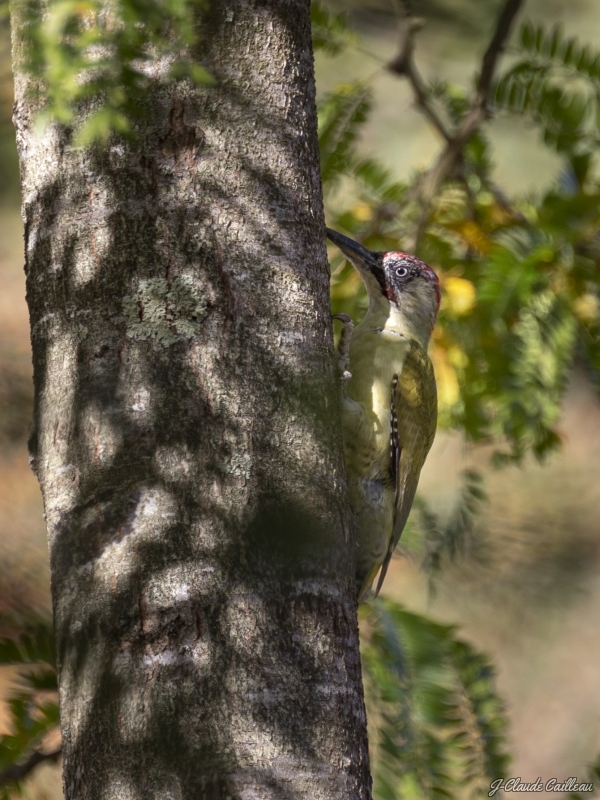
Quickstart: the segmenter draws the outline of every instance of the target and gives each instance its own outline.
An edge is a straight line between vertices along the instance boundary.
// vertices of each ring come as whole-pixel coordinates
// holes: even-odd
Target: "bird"
[[[437,421],[437,394],[433,366],[427,351],[439,310],[441,296],[439,279],[435,271],[415,256],[400,251],[378,252],[370,249],[327,227],[327,236],[358,272],[367,290],[369,305],[363,320],[356,327],[347,314],[334,315],[344,323],[339,349],[342,382],[341,403],[342,430],[350,503],[358,527],[356,562],[358,601],[363,602],[371,596],[373,583],[379,571],[375,595],[380,591],[394,550],[405,526],[413,503],[421,470],[434,439]]]

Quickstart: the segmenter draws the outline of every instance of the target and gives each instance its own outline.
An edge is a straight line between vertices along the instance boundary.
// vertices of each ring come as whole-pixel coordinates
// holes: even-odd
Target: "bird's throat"
[[[403,299],[403,303],[399,306],[380,295],[374,298],[370,297],[369,309],[359,327],[364,326],[378,332],[383,339],[390,342],[402,337],[417,341],[422,348],[427,351],[432,329],[432,320],[425,314],[419,313],[419,309],[409,296]]]

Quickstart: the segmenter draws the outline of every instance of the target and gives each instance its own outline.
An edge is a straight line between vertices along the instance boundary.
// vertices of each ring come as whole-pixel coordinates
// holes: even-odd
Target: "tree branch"
[[[479,103],[483,105],[487,103],[488,96],[498,59],[504,49],[505,43],[509,35],[514,20],[525,0],[507,0],[496,26],[492,39],[482,59],[482,66],[477,87]]]
[[[2,772],[0,772],[0,787],[24,779],[41,763],[45,761],[52,761],[56,763],[62,754],[62,747],[47,753],[40,751],[34,751],[25,762],[11,766]]]
[[[483,56],[476,94],[470,108],[461,123],[453,134],[447,134],[445,128],[428,102],[423,106],[418,96],[423,96],[427,102],[426,94],[412,60],[412,39],[415,29],[407,25],[402,47],[398,56],[390,66],[393,71],[406,76],[413,88],[417,101],[427,115],[434,126],[446,138],[446,144],[433,166],[421,177],[416,194],[421,206],[420,212],[411,241],[406,244],[407,249],[415,251],[429,218],[430,206],[441,185],[451,172],[465,145],[478,129],[490,116],[488,105],[490,91],[499,57],[503,50],[514,20],[525,0],[507,0],[498,19],[491,41]]]
[[[398,75],[406,77],[412,88],[416,103],[445,141],[449,143],[452,137],[431,103],[428,96],[423,82],[414,62],[414,36],[422,26],[422,20],[414,18],[405,18],[399,52],[396,57],[387,65],[388,69]]]
[[[512,205],[504,193],[492,180],[481,174],[477,173],[481,181],[484,188],[491,193],[499,207],[506,213],[511,216],[513,220],[519,224],[526,225],[528,221],[524,214]]]

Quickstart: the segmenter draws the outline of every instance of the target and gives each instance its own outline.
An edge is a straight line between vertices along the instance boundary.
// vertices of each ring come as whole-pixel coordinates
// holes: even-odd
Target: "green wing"
[[[392,409],[395,408],[396,416],[392,422],[391,441],[392,470],[396,472],[396,493],[393,531],[380,574],[375,595],[378,594],[386,574],[393,551],[397,545],[407,520],[415,495],[421,470],[434,439],[437,421],[437,393],[432,363],[427,354],[418,343],[413,341],[395,385]]]

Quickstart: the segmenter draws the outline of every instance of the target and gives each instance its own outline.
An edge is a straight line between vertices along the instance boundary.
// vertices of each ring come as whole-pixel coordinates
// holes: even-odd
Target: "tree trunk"
[[[70,145],[70,132],[56,126],[36,132],[28,77],[17,68],[24,30],[15,23],[16,97],[15,115],[22,175],[27,277],[35,380],[35,417],[31,441],[32,462],[42,488],[47,521],[58,654],[66,800],[160,798],[309,800],[370,798],[364,707],[360,676],[353,555],[337,415],[323,216],[319,174],[308,0],[222,0],[213,2],[202,24],[202,62],[217,80],[216,88],[199,89],[186,82],[156,83],[137,145],[112,140],[104,147],[80,149]]]

